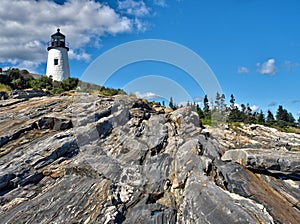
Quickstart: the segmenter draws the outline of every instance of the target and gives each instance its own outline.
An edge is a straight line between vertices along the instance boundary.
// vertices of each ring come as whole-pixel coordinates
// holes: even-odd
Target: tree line
[[[259,112],[252,110],[249,104],[242,104],[238,107],[235,101],[235,98],[233,94],[231,94],[230,99],[230,104],[228,106],[225,102],[225,95],[223,94],[217,93],[214,101],[210,103],[206,94],[203,100],[203,107],[201,108],[199,104],[193,103],[186,103],[190,106],[195,110],[196,110],[203,124],[211,124],[212,120],[212,114],[216,118],[218,118],[226,122],[232,123],[233,122],[242,122],[248,124],[260,124],[269,126],[274,127],[284,128],[289,127],[300,127],[300,116],[297,121],[291,112],[290,112],[281,105],[279,105],[275,115],[268,109],[266,116],[261,109]],[[176,109],[179,107],[174,104],[172,97],[171,96],[169,105],[172,109]]]

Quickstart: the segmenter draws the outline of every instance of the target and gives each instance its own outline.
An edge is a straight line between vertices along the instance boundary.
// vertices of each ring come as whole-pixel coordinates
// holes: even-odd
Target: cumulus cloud
[[[203,102],[204,97],[200,96],[197,96],[193,98],[193,101],[197,103],[199,103]]]
[[[125,0],[124,0],[120,1],[118,1],[118,9],[125,13],[126,14],[133,16],[140,17],[146,16],[150,14],[150,8],[147,7],[144,1]]]
[[[254,105],[249,108],[253,111],[251,112],[254,112],[259,111],[257,110],[261,107]]]
[[[300,109],[298,112],[298,115],[300,115]]]
[[[262,64],[258,63],[257,65],[257,69],[260,74],[271,75],[275,74],[277,72],[277,68],[275,64],[275,59],[272,58],[263,63]]]
[[[85,52],[81,50],[79,50],[75,51],[71,49],[68,54],[69,58],[70,59],[74,59],[80,61],[84,61],[89,62],[91,58],[91,56]]]
[[[248,68],[246,67],[238,67],[238,73],[240,74],[245,73],[249,73],[250,72]]]
[[[107,35],[116,35],[120,33],[127,33],[136,30],[144,30],[143,24],[140,20],[139,24],[131,18],[112,8],[107,4],[98,2],[94,0],[69,0],[62,4],[55,3],[54,1],[46,1],[26,0],[22,1],[16,0],[1,1],[0,14],[1,35],[0,42],[1,49],[0,54],[0,63],[19,67],[19,65],[25,64],[29,65],[33,68],[46,61],[47,53],[46,46],[51,34],[55,32],[57,27],[61,27],[61,32],[65,34],[70,45],[70,49],[74,49],[70,53],[70,58],[78,60],[89,60],[89,55],[82,49],[87,46],[99,46],[99,41],[102,36]],[[141,14],[147,14],[146,9],[141,9],[137,12],[135,8],[134,12]]]
[[[133,93],[139,98],[150,99],[160,98],[162,97],[158,94],[151,92],[146,92],[144,93],[138,92]]]

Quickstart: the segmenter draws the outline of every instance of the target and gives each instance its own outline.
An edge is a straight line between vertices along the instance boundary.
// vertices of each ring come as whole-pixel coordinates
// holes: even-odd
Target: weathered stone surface
[[[237,149],[231,150],[226,151],[222,158],[223,161],[229,161],[236,162],[244,166],[258,170],[277,171],[285,173],[294,174],[300,175],[300,153],[298,152],[280,151],[276,151],[268,149]]]
[[[260,148],[267,149],[285,150],[296,151],[300,151],[300,134],[292,133],[288,133],[282,132],[274,128],[266,127],[262,125],[254,124],[250,125],[246,124],[240,124],[242,125],[232,127],[234,129],[224,128],[220,128],[208,127],[207,130],[213,134],[224,147],[234,149],[245,148],[262,149]]]
[[[24,98],[26,99],[36,97],[40,97],[50,95],[49,93],[45,92],[42,90],[13,90],[9,95],[9,97],[16,99],[24,99]]]
[[[276,151],[282,160],[276,160],[281,166],[280,174],[273,174],[247,165],[243,166],[233,161],[221,161],[233,150],[228,150],[221,145],[223,138],[212,128],[206,133],[200,124],[196,113],[188,107],[174,111],[163,108],[152,108],[146,101],[126,96],[107,97],[80,93],[74,96],[58,96],[31,98],[26,101],[13,101],[9,99],[0,106],[0,120],[1,124],[0,137],[0,221],[5,223],[179,223],[296,223],[299,218],[299,203],[300,193],[296,159],[298,155],[297,145],[293,144],[291,151],[284,149]],[[265,165],[264,170],[271,170],[274,166]]]

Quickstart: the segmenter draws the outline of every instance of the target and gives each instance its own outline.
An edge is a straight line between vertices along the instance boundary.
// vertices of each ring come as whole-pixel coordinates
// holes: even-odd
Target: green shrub
[[[54,88],[50,91],[51,93],[52,94],[61,94],[64,90],[61,88]]]
[[[44,76],[39,77],[41,78],[31,80],[30,83],[30,87],[34,89],[44,89],[51,90],[53,87],[53,81],[51,75],[50,77]]]
[[[8,93],[12,91],[11,87],[2,83],[0,83],[0,92],[4,92]]]
[[[62,88],[66,91],[68,91],[76,89],[78,85],[79,81],[79,79],[77,78],[69,78],[71,77],[67,78],[67,79],[62,81],[61,84],[62,84]]]
[[[107,96],[112,96],[120,94],[126,95],[126,92],[124,90],[120,89],[109,88],[102,86],[100,89],[99,94],[101,94]]]

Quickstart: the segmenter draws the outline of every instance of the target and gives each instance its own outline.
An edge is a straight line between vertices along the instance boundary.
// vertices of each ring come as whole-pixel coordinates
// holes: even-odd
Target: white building
[[[66,36],[61,33],[60,34],[60,29],[57,29],[57,33],[51,35],[51,40],[47,49],[48,51],[48,56],[46,74],[48,77],[52,76],[53,80],[60,81],[67,79],[70,75],[70,71],[68,57],[68,53],[69,49],[66,45],[65,37]]]

